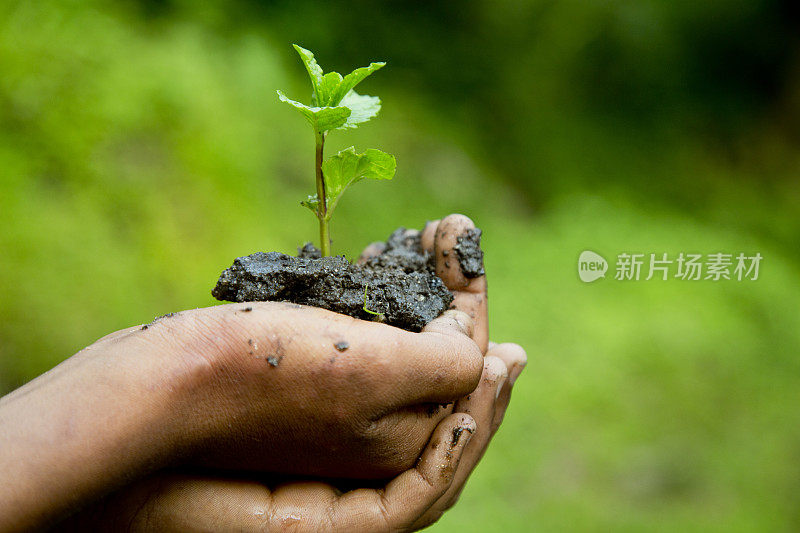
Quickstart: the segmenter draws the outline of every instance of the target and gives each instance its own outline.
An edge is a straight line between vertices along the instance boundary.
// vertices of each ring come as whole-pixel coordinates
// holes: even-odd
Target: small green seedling
[[[390,179],[395,175],[396,163],[395,157],[376,149],[369,149],[359,155],[352,146],[324,161],[324,144],[327,134],[332,130],[342,130],[354,128],[376,116],[382,105],[378,97],[358,94],[352,89],[367,77],[384,66],[384,62],[371,63],[368,67],[358,68],[344,77],[336,72],[325,73],[317,63],[313,53],[295,44],[294,46],[307,70],[312,84],[311,107],[290,99],[281,91],[277,91],[280,100],[297,109],[308,121],[314,130],[316,145],[315,158],[316,180],[316,193],[301,203],[312,211],[319,220],[320,236],[320,248],[323,256],[330,255],[330,242],[329,222],[342,193],[352,184],[366,178],[375,179]]]
[[[364,292],[364,301],[363,310],[368,313],[374,316],[374,320],[378,322],[385,322],[385,315],[382,313],[370,310],[368,307],[368,298],[367,294],[369,286],[370,285],[366,284]]]

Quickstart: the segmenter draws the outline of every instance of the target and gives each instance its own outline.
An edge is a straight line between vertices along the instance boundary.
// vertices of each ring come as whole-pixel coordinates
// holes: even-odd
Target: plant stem
[[[329,223],[327,209],[326,192],[322,169],[325,134],[318,132],[316,134],[316,189],[319,202],[317,210],[317,217],[319,221],[320,243],[320,249],[323,257],[330,255],[330,246]]]

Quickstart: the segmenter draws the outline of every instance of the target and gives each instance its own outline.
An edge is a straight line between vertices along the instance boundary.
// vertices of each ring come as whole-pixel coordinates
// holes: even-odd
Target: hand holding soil
[[[517,345],[493,345],[482,358],[487,335],[485,277],[479,272],[466,272],[458,250],[477,243],[474,226],[465,216],[452,215],[420,232],[405,232],[435,257],[434,268],[453,295],[454,307],[416,333],[374,321],[361,320],[317,308],[284,302],[245,302],[180,312],[106,337],[0,401],[0,425],[16,430],[0,437],[0,469],[23,483],[4,485],[0,499],[0,530],[40,526],[55,521],[115,490],[112,495],[64,523],[80,529],[112,530],[122,523],[138,530],[249,529],[294,527],[297,531],[354,531],[415,530],[430,524],[454,503],[504,415],[513,383],[525,365],[525,354]],[[240,478],[241,472],[266,478],[283,480],[280,487]],[[363,479],[383,479],[398,476],[383,489],[353,487],[375,485]],[[370,246],[362,257],[362,263],[378,258],[378,246]],[[331,485],[321,479],[346,478]],[[56,438],[61,443],[55,452],[50,443]]]
[[[180,400],[181,440],[176,444],[185,463],[225,469],[347,478],[388,478],[412,467],[437,424],[450,412],[440,405],[450,404],[476,388],[483,363],[480,351],[467,334],[473,331],[470,318],[454,310],[428,324],[421,333],[411,333],[383,324],[359,320],[315,308],[284,303],[254,302],[184,312],[155,322],[147,330],[129,334],[166,358],[177,351],[193,369],[177,387],[186,393]]]

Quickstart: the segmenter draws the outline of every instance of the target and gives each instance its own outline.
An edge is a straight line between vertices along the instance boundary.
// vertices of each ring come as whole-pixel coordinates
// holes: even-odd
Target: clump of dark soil
[[[480,247],[480,241],[482,232],[479,228],[474,228],[466,231],[464,235],[457,237],[457,244],[452,248],[455,250],[463,275],[468,278],[474,278],[484,275],[483,251]]]
[[[422,251],[419,234],[399,228],[387,240],[381,253],[362,264],[352,264],[342,256],[325,257],[310,243],[299,249],[297,257],[275,252],[260,252],[236,259],[231,267],[222,273],[212,293],[216,299],[235,302],[256,301],[285,301],[319,307],[365,320],[378,320],[411,331],[418,331],[448,308],[453,300],[453,295],[435,273],[434,257]],[[459,240],[455,249],[466,275],[473,277],[483,273],[483,254],[479,247],[480,230],[476,235],[470,234]]]

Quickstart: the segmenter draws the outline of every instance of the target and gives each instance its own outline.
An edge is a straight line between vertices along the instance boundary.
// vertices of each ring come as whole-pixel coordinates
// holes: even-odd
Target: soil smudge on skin
[[[459,426],[455,428],[454,427],[452,434],[452,436],[451,447],[455,447],[460,439],[462,432],[463,434],[464,428]]]
[[[334,346],[338,351],[343,352],[349,348],[349,343],[346,341],[339,341],[334,344]]]
[[[253,308],[248,306],[240,310],[240,311],[245,312],[250,312],[254,309]]]
[[[449,407],[452,403],[427,403],[423,404],[425,408],[425,412],[428,418],[432,417],[436,414],[442,409]]]
[[[451,448],[454,448],[458,443],[463,432],[466,431],[472,433],[472,430],[470,428],[466,428],[458,426],[453,429],[452,435]]]
[[[483,252],[480,246],[482,232],[479,228],[474,228],[466,231],[463,235],[457,237],[457,244],[453,246],[457,256],[461,270],[465,277],[469,278],[473,278],[481,276],[485,274],[483,259]]]
[[[376,316],[365,311],[365,290],[369,310],[382,315],[386,324],[417,332],[448,308],[453,300],[453,295],[435,273],[435,257],[421,249],[421,233],[399,228],[387,239],[383,252],[366,260],[363,264],[352,264],[342,256],[322,257],[319,251],[309,243],[300,248],[296,257],[276,252],[259,252],[236,259],[231,267],[223,271],[212,293],[218,300],[238,302],[259,301],[280,301],[317,307],[365,320],[374,320]],[[467,264],[466,272],[483,271],[482,253],[479,246],[480,230],[459,240],[459,261]],[[476,258],[469,254],[480,254]]]
[[[277,367],[283,358],[283,355],[279,356],[271,356],[267,357],[267,363],[273,367]]]
[[[142,331],[149,329],[150,327],[154,325],[159,321],[163,319],[174,317],[179,315],[179,312],[170,312],[156,317],[148,324],[143,325],[140,329]]]

